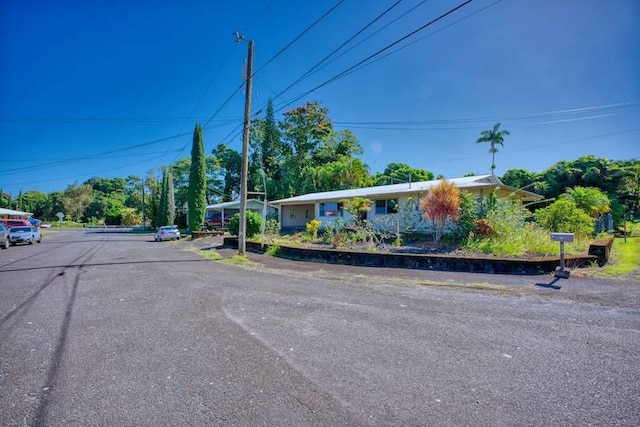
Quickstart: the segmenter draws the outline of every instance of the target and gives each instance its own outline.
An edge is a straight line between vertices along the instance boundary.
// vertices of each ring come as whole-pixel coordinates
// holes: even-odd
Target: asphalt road
[[[640,425],[640,305],[637,281],[600,282],[571,277],[559,291],[534,286],[537,278],[505,276],[473,276],[431,272],[385,272],[277,260],[251,255],[256,264],[249,268],[204,259],[190,249],[195,245],[184,241],[156,243],[150,235],[50,231],[39,245],[14,247],[0,251],[0,425],[247,425],[545,425]]]

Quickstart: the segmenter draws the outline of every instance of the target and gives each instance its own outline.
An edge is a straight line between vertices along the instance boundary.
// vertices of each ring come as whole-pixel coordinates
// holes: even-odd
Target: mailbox
[[[574,233],[551,233],[550,237],[552,241],[565,242],[569,243],[573,242],[574,238]]]
[[[556,269],[555,277],[558,278],[568,279],[570,275],[569,269],[565,269],[565,261],[564,244],[573,242],[574,238],[574,233],[551,233],[550,236],[551,240],[560,242],[560,267]]]

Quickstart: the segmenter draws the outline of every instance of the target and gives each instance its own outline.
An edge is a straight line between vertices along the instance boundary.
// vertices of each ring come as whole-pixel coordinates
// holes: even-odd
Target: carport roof
[[[231,202],[226,202],[215,204],[207,205],[206,209],[209,210],[235,209],[240,209],[240,201],[229,201]],[[247,199],[247,205],[262,208],[263,206],[263,201],[255,199]],[[273,206],[269,201],[266,206]]]
[[[12,216],[14,217],[18,216],[19,217],[29,217],[33,215],[32,213],[20,211],[9,209],[4,208],[0,208],[0,217],[8,217]]]

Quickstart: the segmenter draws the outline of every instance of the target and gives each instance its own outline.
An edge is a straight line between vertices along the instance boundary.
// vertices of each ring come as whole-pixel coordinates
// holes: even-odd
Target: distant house
[[[212,226],[226,226],[232,216],[240,211],[240,201],[233,201],[214,204],[206,206],[205,223],[206,223]],[[262,214],[265,207],[264,202],[256,199],[247,199],[247,210],[251,210]],[[266,212],[268,216],[275,215],[276,213],[276,208],[272,203],[267,203]]]
[[[33,215],[32,213],[20,211],[9,209],[4,208],[0,208],[0,218],[7,219],[27,219]]]
[[[372,200],[372,207],[368,214],[367,220],[372,221],[381,220],[396,213],[410,199],[417,200],[435,186],[439,184],[440,180],[418,182],[388,185],[326,192],[312,193],[269,202],[279,208],[280,221],[282,229],[303,229],[308,222],[314,219],[320,220],[323,228],[328,224],[332,224],[339,218],[344,222],[350,221],[349,214],[343,210],[343,201],[358,198],[366,198]],[[497,197],[515,197],[523,201],[533,201],[543,199],[540,195],[505,185],[494,175],[483,175],[450,179],[446,180],[462,190],[468,192],[479,199],[495,193]]]

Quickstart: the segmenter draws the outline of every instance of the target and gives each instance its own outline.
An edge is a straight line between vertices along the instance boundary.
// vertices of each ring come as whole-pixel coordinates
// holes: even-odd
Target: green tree
[[[283,170],[285,172],[282,177],[283,192],[285,197],[304,193],[303,187],[311,190],[308,180],[305,186],[303,179],[313,167],[319,166],[314,160],[313,155],[322,143],[328,140],[333,131],[333,126],[328,114],[328,110],[315,102],[308,102],[304,105],[283,113],[284,118],[280,125],[288,156],[285,162]]]
[[[490,143],[490,149],[489,151],[492,155],[491,174],[494,174],[495,168],[495,153],[498,151],[496,147],[497,145],[503,146],[504,140],[504,136],[510,135],[509,131],[505,130],[499,130],[501,123],[496,123],[493,128],[493,129],[482,131],[480,138],[477,139],[476,143]]]
[[[159,209],[157,221],[157,226],[173,225],[175,220],[175,205],[172,173],[170,168],[166,168],[163,174],[162,189],[160,197]]]
[[[217,172],[224,184],[222,194],[222,202],[233,201],[240,192],[241,162],[242,160],[241,153],[231,149],[224,144],[219,144],[212,152],[215,159],[215,163],[217,167]]]
[[[375,185],[380,185],[401,183],[425,181],[434,180],[434,174],[426,169],[413,168],[406,164],[392,162],[387,165],[382,173],[377,173],[373,178]]]
[[[250,176],[249,183],[251,188],[263,188],[266,180],[267,194],[268,198],[273,200],[285,197],[284,195],[282,181],[284,164],[286,159],[290,156],[290,151],[286,145],[282,142],[282,135],[274,116],[273,101],[269,98],[264,119],[254,119],[251,129],[251,144],[252,152],[250,164]],[[265,175],[263,180],[262,172]]]
[[[47,194],[37,191],[30,190],[25,192],[22,196],[22,207],[24,211],[32,213],[34,217],[42,219],[44,216],[46,211],[47,205],[49,199]]]
[[[420,201],[420,208],[423,213],[424,218],[434,221],[436,228],[435,241],[439,242],[444,232],[444,228],[448,220],[457,221],[459,213],[459,209],[461,198],[461,192],[454,184],[442,179],[440,183],[429,191]]]
[[[198,123],[194,131],[193,142],[191,154],[191,165],[189,177],[189,193],[188,197],[189,229],[192,231],[199,231],[204,221],[207,203],[206,196],[206,168],[202,127]]]
[[[142,218],[141,213],[137,210],[133,208],[123,208],[121,212],[121,224],[125,226],[132,226],[140,224],[142,222]]]
[[[567,191],[560,197],[566,199],[573,200],[576,206],[595,218],[610,211],[611,209],[611,200],[600,189],[593,187],[585,187],[577,186],[573,188],[568,188]]]
[[[528,171],[524,169],[508,169],[500,179],[503,183],[509,186],[520,189],[527,189],[531,191],[535,191],[535,186],[539,179],[537,174],[533,172]]]
[[[82,218],[85,210],[94,199],[94,190],[91,185],[85,184],[70,186],[62,193],[62,202],[67,218],[76,221],[80,221]]]

